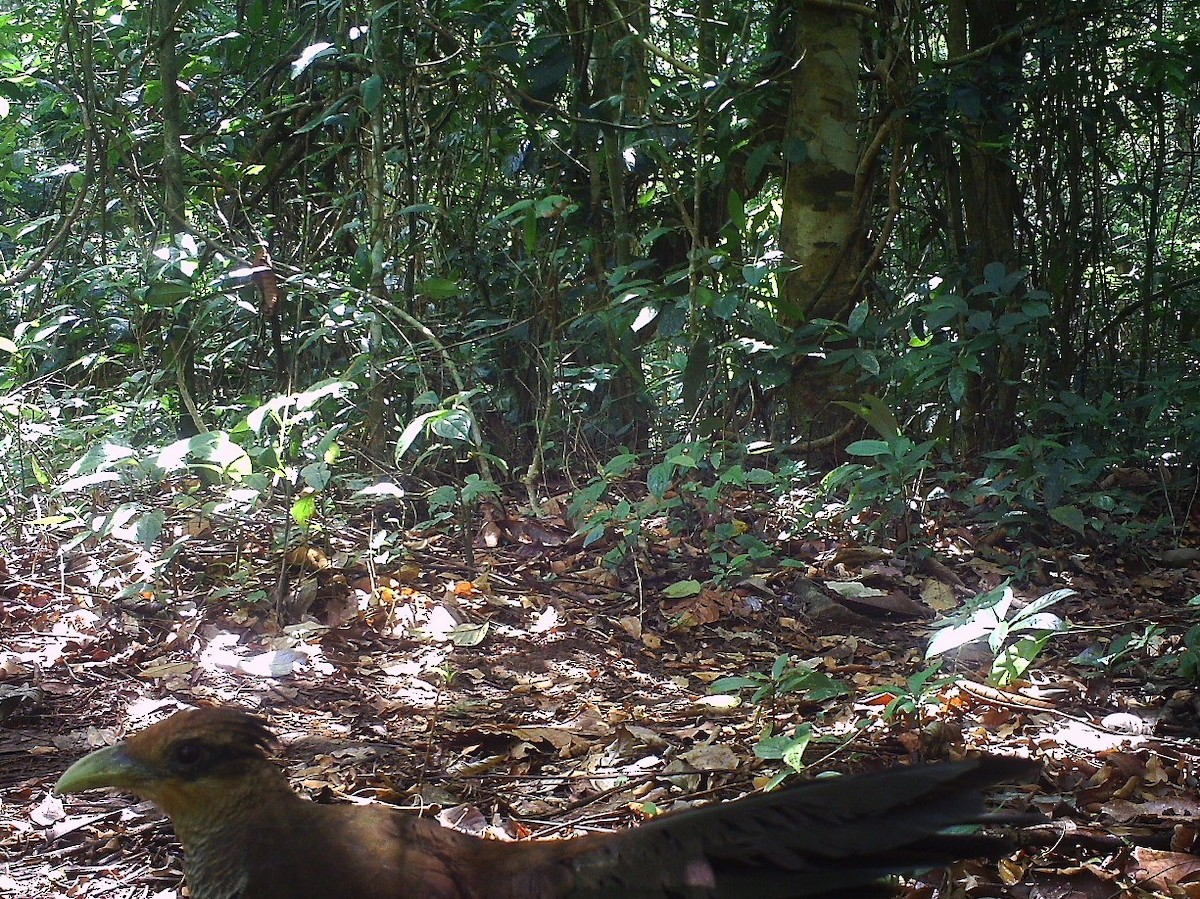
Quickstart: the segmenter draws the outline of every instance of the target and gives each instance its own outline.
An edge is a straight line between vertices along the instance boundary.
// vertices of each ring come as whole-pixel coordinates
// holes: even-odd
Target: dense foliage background
[[[275,489],[291,498],[376,484],[470,510],[499,486],[522,483],[534,511],[559,481],[649,471],[648,493],[661,498],[699,463],[718,469],[742,460],[781,495],[809,481],[906,540],[926,503],[950,496],[993,517],[1123,538],[1148,496],[1153,528],[1177,528],[1195,481],[1200,218],[1195,213],[1200,37],[1191,3],[1154,0],[888,2],[567,2],[319,3],[90,0],[58,7],[13,4],[0,20],[0,188],[3,198],[3,476],[10,533],[51,512],[77,523],[89,490],[199,470],[208,484],[232,484],[246,509]],[[601,477],[572,511],[578,528],[597,510],[609,482]]]

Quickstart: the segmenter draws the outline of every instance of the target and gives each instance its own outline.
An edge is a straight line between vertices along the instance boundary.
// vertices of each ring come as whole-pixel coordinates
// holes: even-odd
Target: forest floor
[[[560,517],[491,517],[469,549],[444,534],[392,531],[392,550],[382,549],[380,517],[342,517],[285,554],[277,549],[287,514],[242,516],[210,506],[204,513],[170,513],[156,542],[115,527],[104,536],[52,532],[5,549],[0,574],[0,896],[171,899],[182,896],[181,857],[166,822],[150,805],[116,795],[55,796],[50,787],[73,760],[190,704],[236,704],[262,713],[282,740],[278,755],[301,792],[330,802],[350,796],[403,804],[495,838],[554,837],[629,826],[660,810],[744,795],[789,768],[779,756],[811,736],[793,780],[827,770],[863,770],[979,752],[1031,755],[1045,761],[1039,784],[1006,788],[1006,804],[1038,811],[1047,821],[1022,833],[1017,855],[906,884],[909,896],[1111,897],[1122,894],[1200,896],[1199,644],[1184,637],[1200,621],[1198,528],[1183,528],[1180,538],[1121,547],[998,534],[959,520],[927,525],[917,553],[834,535],[783,539],[779,520],[750,522],[779,552],[755,571],[712,583],[710,546],[647,521],[637,559],[614,571],[600,563],[612,539],[585,547]],[[1070,625],[1032,653],[1032,667],[988,685],[996,652],[1022,636],[1003,632],[1033,600],[1064,588],[1074,591],[1047,608]],[[954,617],[981,637],[933,660],[924,657],[936,621]],[[996,606],[991,624],[961,610],[1011,578],[1013,603]],[[739,676],[765,689],[714,694],[713,683]]]

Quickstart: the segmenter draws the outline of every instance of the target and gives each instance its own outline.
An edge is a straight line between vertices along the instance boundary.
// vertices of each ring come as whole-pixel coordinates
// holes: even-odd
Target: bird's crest
[[[219,751],[226,758],[264,757],[271,746],[277,741],[263,720],[242,710],[226,707],[205,707],[178,713],[130,737],[127,742],[131,752],[146,757],[163,757],[167,747],[189,741],[201,742]]]

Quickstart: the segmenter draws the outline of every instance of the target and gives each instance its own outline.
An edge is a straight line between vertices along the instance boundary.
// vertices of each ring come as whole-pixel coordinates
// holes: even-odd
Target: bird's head
[[[193,809],[213,807],[213,800],[229,790],[233,784],[257,783],[271,787],[278,783],[288,789],[280,772],[266,760],[266,751],[275,741],[262,719],[232,708],[203,708],[178,713],[140,732],[119,744],[95,751],[76,762],[59,779],[54,790],[63,794],[105,787],[124,790],[157,803],[177,825]],[[266,777],[246,777],[261,772],[268,772]]]

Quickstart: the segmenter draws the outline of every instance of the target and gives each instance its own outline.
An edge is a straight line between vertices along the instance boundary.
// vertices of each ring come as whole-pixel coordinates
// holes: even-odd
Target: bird
[[[185,853],[185,876],[192,899],[804,899],[876,895],[886,875],[927,870],[964,858],[1001,856],[1012,848],[1004,838],[984,833],[946,833],[947,828],[986,821],[982,790],[998,782],[1033,777],[1040,766],[1025,758],[987,756],[815,780],[793,787],[657,816],[641,826],[566,839],[508,841],[475,837],[385,803],[361,805],[315,803],[294,793],[283,771],[268,757],[275,740],[264,720],[239,708],[224,706],[184,710],[73,763],[54,789],[62,795],[100,788],[120,789],[156,803],[169,818]]]

